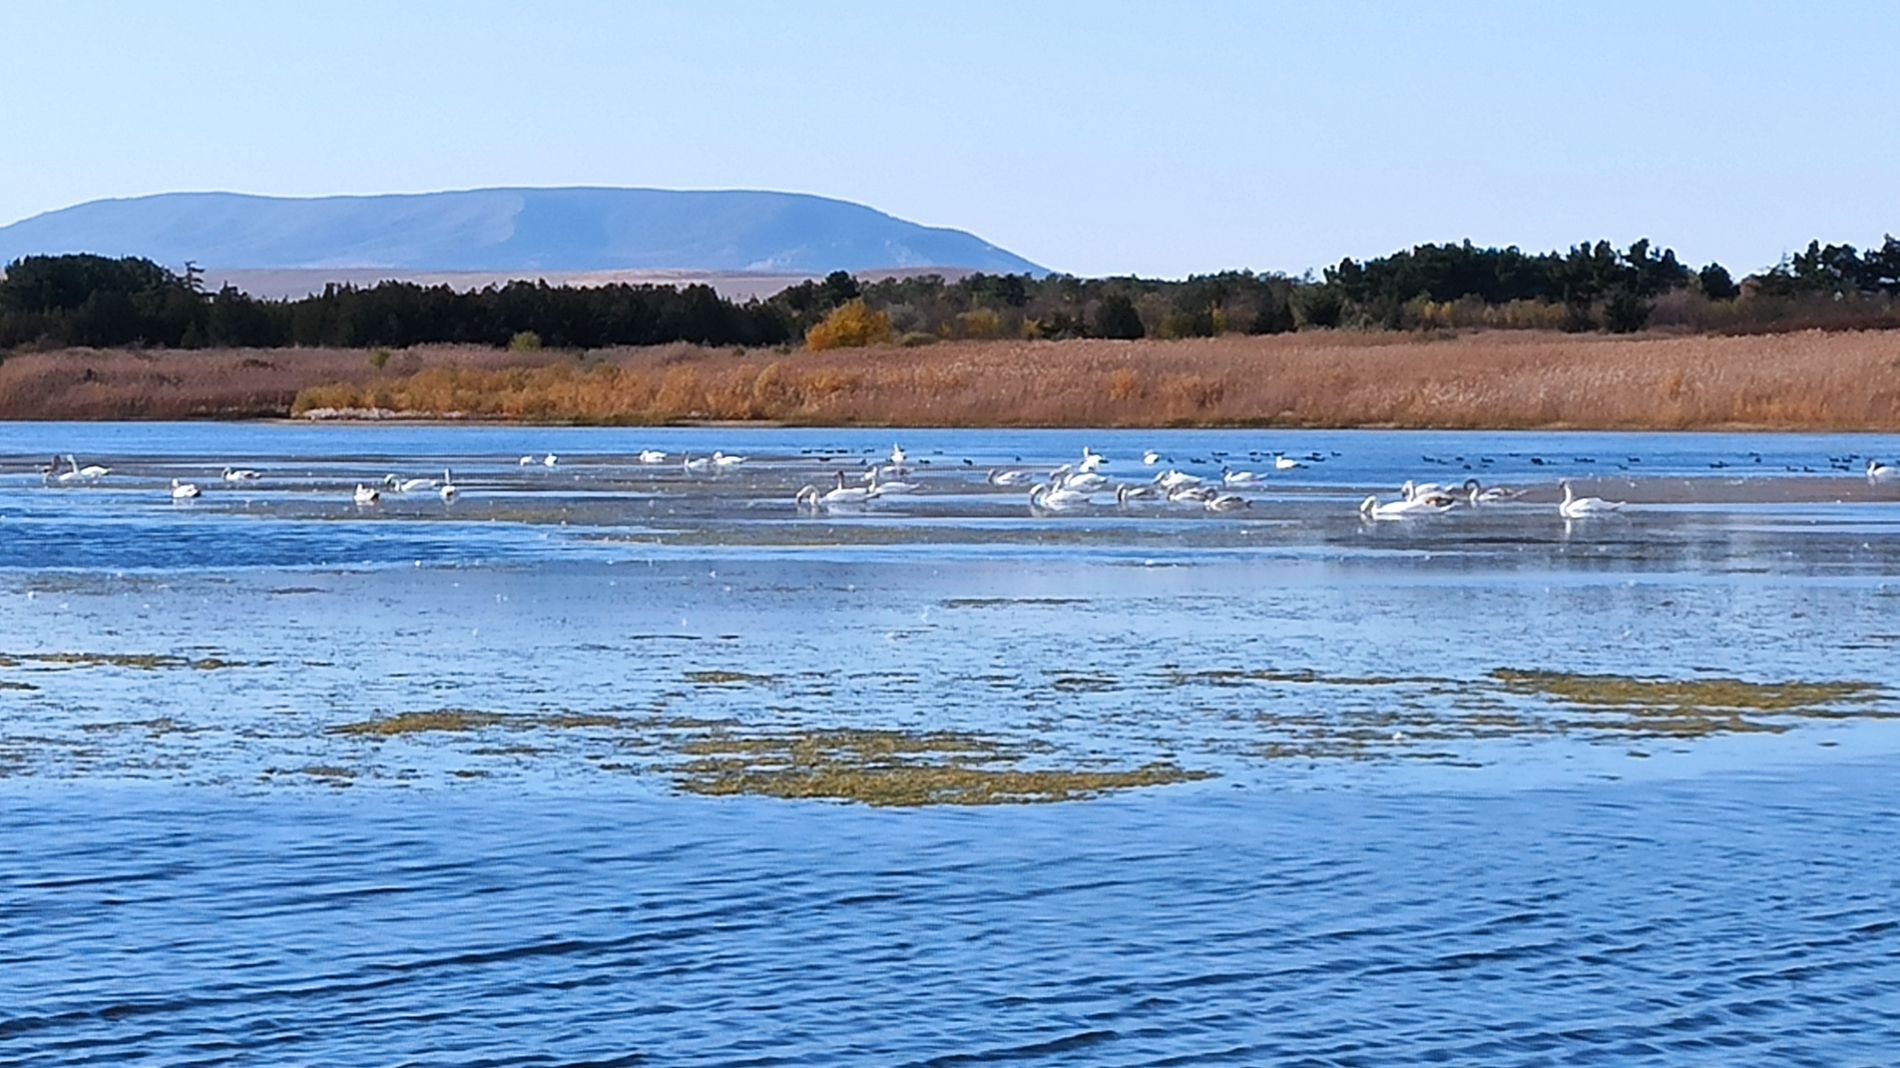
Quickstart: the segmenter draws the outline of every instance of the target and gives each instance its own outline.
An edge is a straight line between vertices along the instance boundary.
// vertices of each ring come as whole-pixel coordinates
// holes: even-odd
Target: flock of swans
[[[1237,469],[1223,462],[1218,474],[1199,475],[1170,465],[1150,476],[1118,480],[1105,473],[1109,458],[1085,445],[1079,459],[1044,472],[1020,465],[989,469],[983,480],[990,487],[1026,489],[1028,507],[1037,515],[1100,508],[1132,509],[1144,504],[1189,506],[1215,513],[1242,512],[1256,503],[1247,494],[1269,485],[1267,472]],[[1357,508],[1362,519],[1371,522],[1414,520],[1469,508],[1522,502],[1525,490],[1483,485],[1473,477],[1459,483],[1405,482],[1393,500],[1367,495]],[[839,469],[828,482],[802,486],[792,499],[800,511],[850,510],[886,498],[917,493],[926,485],[912,474],[907,451],[895,444],[885,459],[871,463],[855,480]],[[387,495],[433,494],[446,504],[462,495],[451,469],[445,468],[440,479],[389,474],[378,483],[357,482],[351,500],[358,506],[375,506]],[[747,463],[749,458],[717,451],[699,456],[646,449],[636,455],[643,467],[675,466],[688,477],[726,474]],[[112,474],[112,468],[97,464],[82,465],[73,454],[64,454],[38,468],[44,483],[63,485],[98,483]],[[1561,479],[1557,512],[1566,521],[1615,514],[1625,502],[1578,494],[1569,479]],[[1304,458],[1255,452],[1247,455],[1273,472],[1286,472],[1326,458],[1316,453]],[[1900,466],[1869,458],[1863,471],[1870,484],[1900,482]],[[253,485],[265,479],[265,473],[255,468],[224,466],[218,478],[230,486]],[[169,490],[172,501],[190,501],[204,495],[197,483],[173,477]],[[521,456],[517,462],[521,468],[555,469],[561,462],[555,453]],[[1149,449],[1139,457],[1143,468],[1162,468],[1169,458]]]

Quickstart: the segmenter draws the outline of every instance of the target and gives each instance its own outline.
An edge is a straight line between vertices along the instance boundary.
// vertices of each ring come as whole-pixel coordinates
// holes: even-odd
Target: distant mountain
[[[208,268],[375,268],[448,271],[559,271],[672,270],[801,274],[942,266],[997,272],[1046,274],[1042,267],[960,230],[920,226],[854,203],[808,195],[752,191],[682,191],[628,188],[500,188],[420,194],[294,198],[224,193],[175,193],[88,202],[0,227],[0,265],[25,255],[87,252],[111,256],[138,255],[176,269],[188,259]]]

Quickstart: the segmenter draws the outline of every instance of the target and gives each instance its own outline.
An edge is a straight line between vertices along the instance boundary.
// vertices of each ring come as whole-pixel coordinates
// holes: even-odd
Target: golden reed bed
[[[1178,341],[971,342],[816,353],[708,350],[686,346],[523,356],[479,348],[426,348],[394,353],[380,369],[367,351],[291,350],[147,354],[77,351],[15,357],[0,365],[0,418],[128,418],[273,416],[323,409],[377,409],[419,416],[599,423],[752,420],[815,424],[979,426],[1124,426],[1225,425],[1683,429],[1729,427],[1799,430],[1891,430],[1900,428],[1900,332],[1805,333],[1740,337],[1674,336],[1609,337],[1499,331],[1435,337],[1345,331]]]

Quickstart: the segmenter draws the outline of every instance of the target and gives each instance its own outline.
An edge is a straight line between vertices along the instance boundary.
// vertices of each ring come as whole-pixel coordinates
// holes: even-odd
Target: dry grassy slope
[[[1900,430],[1900,332],[1810,333],[1745,337],[1612,337],[1501,331],[1430,339],[1414,335],[1319,332],[1267,338],[1236,337],[1172,342],[976,342],[824,353],[702,350],[682,346],[523,358],[479,348],[428,348],[399,353],[379,372],[364,352],[327,350],[142,354],[73,352],[17,357],[0,366],[0,418],[184,417],[283,414],[292,406],[384,407],[420,414],[460,413],[491,418],[633,422],[709,419],[904,425],[1217,425],[1649,428],[1753,427],[1804,430]]]

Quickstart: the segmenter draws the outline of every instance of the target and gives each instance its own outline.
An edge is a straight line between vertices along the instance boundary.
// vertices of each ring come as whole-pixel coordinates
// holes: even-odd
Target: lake
[[[1885,860],[1900,839],[1900,485],[1866,478],[1868,459],[1900,462],[1900,437],[1815,435],[1220,431],[958,431],[718,428],[610,429],[408,425],[0,424],[0,1063],[775,1064],[1888,1064],[1900,1042],[1900,879]],[[1517,499],[1384,523],[1360,515],[1367,494],[1392,502],[1405,479],[1522,490]],[[1174,469],[1219,484],[1223,467],[1259,473],[1233,511],[1112,493]],[[1029,486],[991,479],[1079,464],[1089,448],[1108,484],[1071,508],[1030,507]],[[815,508],[794,505],[800,488],[855,487],[898,443],[913,491]],[[1561,479],[1625,506],[1575,521],[1557,514]],[[456,497],[425,485],[357,505],[353,489],[450,473]]]

